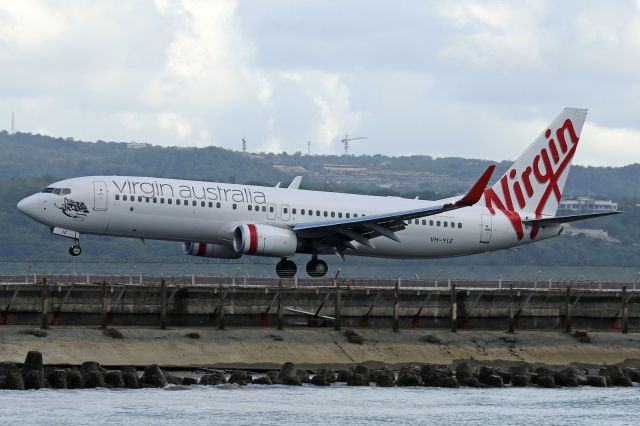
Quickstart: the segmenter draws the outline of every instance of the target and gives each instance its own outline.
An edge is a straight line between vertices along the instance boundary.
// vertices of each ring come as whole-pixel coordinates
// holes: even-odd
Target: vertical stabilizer
[[[587,109],[565,108],[542,132],[519,158],[493,186],[485,191],[485,203],[493,215],[496,210],[502,211],[511,220],[520,240],[523,235],[521,219],[548,217],[554,216],[558,207],[587,113]],[[534,231],[531,238],[535,237]]]

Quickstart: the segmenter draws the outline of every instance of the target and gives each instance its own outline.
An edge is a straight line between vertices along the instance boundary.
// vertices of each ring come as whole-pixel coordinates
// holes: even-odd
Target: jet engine
[[[231,259],[241,258],[242,254],[237,252],[231,247],[219,244],[205,243],[183,242],[183,251],[188,255],[195,256],[212,258]]]
[[[291,230],[268,225],[254,224],[244,224],[237,227],[234,232],[233,245],[235,251],[240,254],[246,254],[259,256],[282,257],[287,257],[295,254],[298,244],[298,239],[295,233]]]

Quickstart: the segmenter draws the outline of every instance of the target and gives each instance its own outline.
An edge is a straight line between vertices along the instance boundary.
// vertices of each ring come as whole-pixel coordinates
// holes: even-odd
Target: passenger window
[[[237,209],[237,204],[234,203],[232,206],[232,207],[234,210]]]
[[[255,211],[258,212],[260,211],[260,206],[256,205],[255,207]]]
[[[338,212],[338,218],[342,218],[342,212]]]
[[[144,198],[142,196],[138,196],[138,202],[142,202],[142,198]]]
[[[305,209],[301,209],[301,215],[304,215],[305,213]]]
[[[447,227],[448,226],[448,222],[444,221],[443,224],[444,227]]]
[[[316,216],[320,216],[321,214],[322,213],[318,210],[317,212],[316,210]]]
[[[358,214],[354,214],[354,217],[358,217]]]
[[[451,222],[451,228],[455,228],[455,223],[453,222]]]
[[[292,210],[292,214],[294,214],[295,215],[297,211],[296,208],[293,208]]]
[[[288,211],[289,210],[285,207],[284,209],[283,207],[283,213],[285,213],[285,215]]]
[[[160,198],[160,203],[163,204],[164,204],[164,198]]]
[[[436,224],[437,227],[440,227],[441,226],[441,222],[439,221],[437,221]]]
[[[331,217],[335,217],[335,212],[331,212]]]
[[[197,203],[194,199],[192,202],[192,206],[195,206],[193,207],[197,206]]]
[[[167,199],[167,202],[170,206],[172,203],[172,199],[168,198],[170,199]]]
[[[419,225],[419,219],[415,219],[414,223],[417,225]]]
[[[153,203],[157,203],[157,199],[155,196],[153,199]]]
[[[429,220],[429,226],[433,226],[434,223],[433,220]]]
[[[115,200],[119,200],[120,197],[119,194],[116,194],[115,196]]]
[[[462,227],[462,223],[458,223],[458,228],[461,229]]]
[[[211,208],[213,207],[213,203],[212,202],[208,202],[208,207]]]
[[[205,207],[206,205],[205,201],[201,201],[201,207]]]
[[[253,209],[252,205],[248,205],[248,211],[252,211],[252,207]]]
[[[324,217],[328,217],[328,212],[326,211],[323,212],[324,216]]]
[[[266,206],[262,206],[262,212],[266,212]]]
[[[346,218],[350,218],[350,213],[346,213]]]
[[[269,208],[269,212],[273,213],[274,211],[274,207],[270,206]]]
[[[128,200],[127,195],[123,195],[123,201],[127,201]]]
[[[216,208],[220,208],[221,207],[221,203],[219,202],[216,203]]]
[[[145,200],[148,204],[150,202],[150,198],[148,197],[147,196]]]
[[[176,205],[180,205],[180,199],[176,199]]]
[[[422,220],[422,225],[425,226],[426,226],[426,220]]]

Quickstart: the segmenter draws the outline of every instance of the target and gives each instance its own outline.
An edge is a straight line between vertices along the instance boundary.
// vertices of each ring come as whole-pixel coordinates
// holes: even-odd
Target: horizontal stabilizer
[[[623,213],[619,211],[613,212],[593,213],[587,214],[583,214],[563,216],[542,218],[536,219],[523,220],[522,223],[529,225],[535,225],[558,224],[572,222],[601,217]]]

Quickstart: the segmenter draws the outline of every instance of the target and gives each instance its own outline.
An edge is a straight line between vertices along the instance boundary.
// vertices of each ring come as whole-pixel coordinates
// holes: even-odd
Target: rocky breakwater
[[[52,389],[125,388],[131,389],[148,388],[172,388],[188,386],[213,386],[229,384],[238,386],[257,385],[275,385],[298,386],[305,384],[320,386],[331,386],[337,383],[353,387],[362,386],[397,387],[494,388],[509,386],[514,388],[531,386],[541,388],[592,386],[596,387],[631,386],[635,383],[640,384],[640,370],[617,365],[588,368],[570,367],[552,368],[521,363],[504,369],[486,365],[479,365],[463,362],[452,365],[418,364],[408,365],[396,371],[386,367],[372,369],[360,363],[351,368],[334,371],[330,368],[322,368],[312,371],[301,369],[291,362],[285,362],[279,370],[273,370],[260,374],[240,369],[224,370],[202,368],[179,377],[154,363],[139,369],[133,366],[123,366],[117,369],[108,369],[94,361],[87,361],[77,367],[63,368],[44,364],[42,352],[30,351],[22,364],[11,362],[0,362],[0,389],[18,390],[47,388]]]

